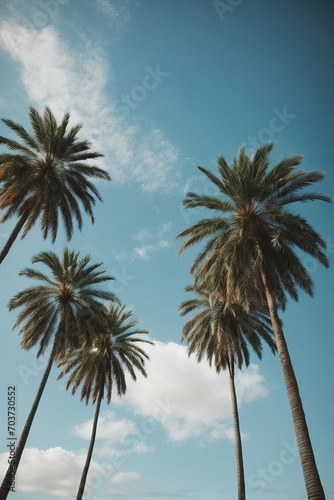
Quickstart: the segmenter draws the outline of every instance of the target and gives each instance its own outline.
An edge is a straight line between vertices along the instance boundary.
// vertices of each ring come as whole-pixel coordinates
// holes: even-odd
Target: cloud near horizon
[[[166,433],[170,441],[179,443],[191,439],[197,439],[201,445],[210,441],[226,439],[233,440],[233,430],[228,376],[225,372],[219,375],[205,362],[198,363],[194,357],[188,358],[186,347],[172,342],[166,343],[156,340],[154,346],[148,345],[144,347],[151,359],[147,362],[147,379],[139,375],[136,383],[129,379],[127,383],[127,392],[121,399],[115,395],[113,399],[114,411],[107,410],[101,412],[98,424],[93,459],[88,476],[87,489],[88,493],[100,488],[101,484],[126,485],[141,479],[140,474],[135,471],[123,471],[127,457],[153,453],[153,434],[162,430]],[[60,446],[43,450],[35,448],[26,448],[23,454],[18,477],[18,491],[39,494],[52,494],[61,498],[69,498],[75,495],[75,489],[80,479],[90,437],[93,418],[72,426],[72,435],[86,442],[79,451],[67,450]],[[250,402],[267,397],[268,391],[258,365],[251,365],[247,370],[236,372],[236,384],[239,408]],[[1,453],[0,458],[0,472],[4,474],[7,466],[8,453]],[[131,412],[133,419],[116,417],[123,408]]]
[[[86,450],[82,450],[78,452],[69,451],[61,447],[55,447],[44,450],[36,448],[26,448],[22,455],[21,462],[16,477],[16,491],[31,494],[46,494],[62,498],[72,498],[76,496],[78,486],[82,472],[86,457]],[[97,479],[111,474],[109,466],[105,464],[102,466],[93,457],[88,475],[87,484],[87,492],[92,492],[92,486]],[[6,452],[0,455],[0,470],[4,475],[7,465],[8,456]]]

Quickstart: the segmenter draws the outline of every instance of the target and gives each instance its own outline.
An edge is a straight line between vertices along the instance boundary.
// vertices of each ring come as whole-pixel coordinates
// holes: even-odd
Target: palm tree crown
[[[273,143],[258,149],[253,158],[249,157],[242,147],[230,167],[222,156],[218,157],[219,177],[202,167],[198,167],[218,189],[219,194],[215,197],[188,192],[182,205],[188,208],[201,207],[210,210],[215,216],[199,221],[179,234],[177,238],[187,238],[179,249],[179,254],[186,248],[207,238],[206,245],[195,260],[191,269],[197,278],[212,279],[218,287],[224,273],[226,283],[232,286],[236,301],[249,306],[251,297],[248,292],[250,283],[260,283],[259,274],[262,269],[266,274],[268,283],[274,293],[277,304],[284,309],[286,302],[286,292],[295,300],[298,300],[298,287],[312,296],[313,290],[313,283],[309,274],[297,254],[295,248],[306,252],[328,268],[328,260],[324,250],[327,244],[304,218],[288,210],[291,203],[319,200],[330,202],[328,197],[315,192],[303,192],[304,188],[323,179],[324,175],[319,171],[304,172],[296,169],[303,158],[299,155],[282,161],[269,171],[269,155],[273,148]]]
[[[50,275],[33,268],[25,268],[19,274],[28,278],[36,280],[43,284],[29,287],[16,295],[9,301],[9,311],[22,306],[22,309],[13,328],[22,325],[20,331],[23,335],[21,344],[24,349],[29,349],[35,345],[39,345],[37,356],[42,355],[53,339],[57,350],[61,354],[69,347],[78,347],[84,338],[92,334],[92,326],[104,326],[106,321],[105,307],[103,301],[117,300],[112,292],[102,289],[99,285],[113,279],[101,267],[101,263],[92,264],[90,256],[80,258],[80,254],[65,248],[61,259],[52,251],[41,252],[32,258],[32,262],[44,264],[50,270]]]
[[[145,362],[148,357],[147,353],[137,344],[144,343],[153,344],[148,340],[144,339],[141,335],[149,334],[147,330],[140,330],[136,328],[138,321],[131,318],[132,312],[122,307],[111,305],[107,317],[107,324],[98,331],[92,343],[87,343],[77,350],[69,352],[60,360],[59,365],[63,367],[58,379],[70,372],[66,388],[72,387],[73,395],[81,384],[81,398],[88,404],[90,398],[96,406],[90,443],[77,494],[77,500],[82,499],[94,446],[101,402],[105,396],[108,403],[110,403],[114,385],[119,396],[126,393],[126,383],[125,372],[127,371],[133,380],[137,379],[136,370],[146,377]]]
[[[209,362],[210,366],[213,364],[217,372],[228,369],[231,374],[234,364],[240,369],[244,366],[248,366],[250,362],[249,345],[261,360],[263,347],[261,340],[265,341],[273,353],[277,352],[268,313],[255,310],[249,313],[239,304],[227,304],[222,295],[210,292],[205,285],[197,286],[186,286],[186,291],[195,293],[194,297],[180,304],[179,309],[182,316],[197,311],[183,326],[181,340],[187,342],[189,355],[196,353],[199,363],[205,356]]]
[[[125,370],[129,373],[132,379],[136,381],[136,370],[146,377],[144,363],[148,356],[137,344],[144,343],[152,344],[152,342],[137,335],[147,335],[148,331],[135,328],[139,321],[131,319],[132,313],[124,308],[112,304],[107,313],[107,321],[104,327],[99,330],[91,343],[85,343],[80,349],[68,352],[58,363],[63,369],[58,378],[62,377],[71,371],[67,384],[67,389],[71,386],[73,395],[81,384],[81,398],[88,404],[90,398],[94,404],[101,393],[110,404],[114,385],[119,396],[125,394],[126,388]]]
[[[21,325],[20,331],[23,335],[21,344],[24,349],[29,349],[38,345],[37,357],[46,352],[47,348],[51,345],[51,353],[30,412],[27,418],[19,441],[16,448],[14,466],[16,471],[19,465],[26,442],[52,367],[55,360],[64,356],[65,352],[70,352],[91,340],[99,329],[106,328],[107,316],[104,301],[117,300],[114,294],[101,288],[101,284],[113,279],[100,268],[101,263],[91,264],[89,255],[80,259],[79,254],[64,248],[62,260],[53,252],[41,252],[34,257],[31,262],[44,264],[51,271],[49,275],[33,268],[25,268],[19,274],[42,283],[42,284],[29,287],[12,298],[9,304],[9,309],[22,308],[14,327]],[[13,472],[13,465],[10,464],[0,488],[0,498],[5,499],[9,492],[8,479]]]
[[[67,240],[70,240],[73,234],[73,216],[80,230],[83,224],[80,203],[93,224],[94,220],[93,207],[96,199],[102,201],[98,188],[88,179],[101,179],[110,180],[110,176],[105,170],[86,163],[104,155],[91,150],[91,145],[88,141],[79,139],[78,134],[82,127],[81,123],[69,128],[70,114],[66,112],[60,124],[47,106],[42,116],[34,107],[28,111],[33,133],[28,133],[23,126],[9,119],[2,120],[18,137],[20,141],[0,136],[0,144],[6,147],[10,152],[0,154],[0,210],[5,211],[0,222],[4,222],[14,215],[19,216],[19,222],[14,239],[23,227],[23,238],[39,218],[44,239],[51,233],[52,243],[56,239],[60,215],[65,227]]]
[[[299,255],[303,251],[327,268],[329,264],[325,251],[326,243],[305,218],[290,211],[288,207],[294,203],[319,200],[329,202],[329,197],[304,189],[324,178],[324,174],[319,171],[305,172],[296,168],[302,160],[302,156],[295,156],[282,161],[270,169],[269,157],[274,145],[269,144],[258,149],[253,157],[248,156],[242,147],[230,167],[222,156],[218,157],[219,177],[204,168],[198,167],[218,190],[218,196],[209,196],[192,193],[187,194],[183,203],[186,208],[199,207],[210,210],[213,216],[199,221],[179,234],[177,238],[186,238],[179,251],[205,239],[207,244],[199,253],[191,268],[196,283],[209,283],[211,291],[223,286],[227,293],[226,299],[228,304],[239,303],[249,311],[254,301],[268,308],[284,378],[291,411],[309,500],[324,500],[325,496],[316,464],[297,382],[278,312],[279,307],[284,310],[288,294],[297,302],[299,288],[313,296],[313,282]]]
[[[210,365],[214,364],[217,373],[228,368],[229,375],[235,442],[238,495],[238,500],[245,500],[246,496],[242,447],[238,410],[237,398],[234,378],[235,374],[235,364],[240,370],[243,365],[248,366],[250,361],[249,344],[260,359],[262,355],[262,339],[268,344],[274,354],[276,349],[267,311],[247,313],[239,304],[227,304],[222,293],[210,292],[205,283],[200,286],[195,285],[186,287],[186,291],[195,293],[195,297],[182,303],[179,308],[182,315],[197,311],[185,324],[182,331],[182,340],[186,340],[188,345],[188,355],[195,353],[199,363],[205,355]]]

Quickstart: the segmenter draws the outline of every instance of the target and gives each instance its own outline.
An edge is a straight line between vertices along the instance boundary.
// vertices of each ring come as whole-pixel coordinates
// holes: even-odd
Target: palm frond
[[[265,269],[277,306],[284,309],[289,294],[294,300],[298,300],[298,287],[309,294],[313,294],[313,285],[304,266],[297,264],[294,251],[298,249],[310,256],[325,267],[329,265],[325,242],[306,220],[288,210],[287,206],[297,202],[318,201],[330,202],[329,197],[313,191],[304,191],[311,185],[322,180],[324,176],[323,172],[317,171],[305,172],[297,169],[304,157],[295,155],[280,162],[270,169],[269,158],[274,146],[270,143],[259,148],[252,157],[246,154],[245,149],[241,148],[230,167],[223,157],[218,157],[218,176],[199,166],[201,172],[218,188],[220,194],[213,196],[191,193],[186,194],[183,204],[186,208],[201,208],[215,213],[196,222],[181,232],[175,239],[184,239],[177,254],[181,254],[185,249],[200,243],[205,243],[195,258],[190,268],[196,284],[205,282],[214,289],[222,285],[226,289],[229,301],[236,301],[242,303],[245,309],[251,310],[255,294],[257,303],[262,303],[265,297],[260,269]]]
[[[153,342],[142,337],[148,334],[147,330],[136,328],[138,321],[132,317],[132,311],[126,309],[122,306],[112,304],[107,311],[107,320],[104,328],[96,332],[92,339],[91,344],[84,343],[82,347],[72,351],[68,351],[58,363],[62,370],[57,378],[61,378],[69,373],[67,388],[72,387],[72,394],[82,385],[81,398],[88,402],[90,398],[95,402],[101,390],[106,393],[107,401],[109,404],[112,396],[112,388],[116,387],[116,392],[120,396],[126,392],[126,372],[133,380],[137,379],[137,371],[146,377],[145,360],[149,359],[148,355],[138,344],[144,343],[153,345]]]
[[[81,230],[83,225],[82,209],[94,224],[94,208],[96,201],[103,201],[97,185],[92,181],[99,179],[110,181],[110,174],[90,162],[104,155],[92,150],[90,142],[76,137],[83,125],[78,124],[68,129],[70,113],[66,113],[59,124],[50,108],[46,107],[41,115],[33,106],[29,110],[29,115],[32,132],[31,134],[22,126],[9,119],[2,120],[16,135],[18,140],[0,136],[0,143],[14,154],[6,153],[0,154],[0,210],[7,210],[2,216],[2,221],[8,220],[12,215],[17,215],[25,222],[23,228],[23,238],[39,220],[44,240],[51,234],[52,243],[56,241],[60,220],[65,228],[67,240],[72,238],[75,225]]]
[[[57,348],[57,356],[66,350],[72,350],[78,347],[84,339],[84,343],[91,342],[98,329],[107,329],[107,312],[104,302],[118,300],[112,292],[97,286],[114,279],[101,267],[102,263],[91,263],[91,256],[86,256],[81,258],[79,252],[74,252],[65,246],[61,260],[54,251],[43,251],[32,257],[33,264],[41,264],[46,266],[48,273],[32,267],[21,270],[19,274],[24,277],[42,283],[38,285],[33,285],[18,293],[11,299],[8,305],[9,310],[21,308],[13,328],[20,327],[20,332],[23,336],[22,341],[23,347],[29,349],[34,345],[40,344],[38,355],[42,354],[53,340]]]

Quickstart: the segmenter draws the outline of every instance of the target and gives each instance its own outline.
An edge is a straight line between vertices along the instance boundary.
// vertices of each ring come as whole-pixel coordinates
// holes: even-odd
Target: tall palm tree
[[[92,207],[97,199],[102,201],[98,188],[88,179],[101,179],[110,180],[108,173],[101,168],[85,163],[104,155],[91,150],[90,142],[77,138],[82,127],[81,123],[69,128],[70,114],[66,112],[61,122],[57,123],[56,118],[47,106],[42,116],[37,110],[31,107],[29,111],[32,133],[28,132],[23,126],[9,119],[1,119],[18,137],[20,141],[0,136],[0,143],[10,151],[0,154],[0,210],[5,211],[0,219],[0,223],[7,221],[14,215],[18,216],[18,221],[0,253],[0,263],[2,262],[23,227],[22,239],[39,219],[44,239],[51,233],[52,243],[56,240],[60,215],[63,222],[68,240],[73,236],[73,217],[81,231],[83,223],[80,204],[93,223],[94,219]]]
[[[21,325],[20,331],[23,335],[21,342],[22,347],[27,350],[38,345],[37,357],[47,352],[50,345],[52,346],[47,365],[30,412],[28,416],[15,452],[15,460],[9,467],[0,489],[0,496],[1,500],[5,499],[8,495],[9,477],[16,472],[36,412],[54,361],[63,355],[65,351],[69,351],[79,347],[84,338],[87,343],[96,329],[105,328],[107,323],[106,309],[104,304],[105,300],[112,301],[116,300],[114,294],[101,288],[100,285],[112,279],[101,267],[101,263],[93,264],[89,255],[81,258],[78,254],[65,247],[61,261],[54,252],[42,252],[33,257],[32,262],[43,264],[48,267],[49,275],[33,268],[25,268],[18,274],[42,283],[30,287],[20,292],[9,301],[9,310],[13,310],[19,307],[23,308],[19,315],[14,327]]]
[[[99,415],[102,400],[106,397],[107,405],[110,403],[114,386],[119,396],[125,394],[127,388],[126,383],[126,370],[134,381],[137,377],[136,370],[146,377],[146,373],[144,365],[148,356],[142,348],[136,344],[143,343],[153,343],[137,335],[149,334],[148,330],[140,330],[136,328],[138,320],[132,319],[132,312],[122,307],[111,305],[107,317],[107,325],[98,332],[91,344],[87,343],[77,350],[67,352],[58,365],[64,367],[58,377],[59,379],[71,371],[66,388],[72,387],[73,395],[81,384],[81,400],[85,399],[86,404],[91,400],[96,406],[90,443],[76,498],[81,499],[83,495],[94,446]]]
[[[312,500],[321,500],[325,498],[314,456],[296,377],[278,314],[279,309],[284,310],[288,295],[297,302],[299,288],[311,296],[313,295],[313,282],[299,255],[299,251],[305,252],[327,268],[329,264],[325,251],[326,244],[305,218],[290,211],[289,206],[295,202],[319,201],[331,202],[327,196],[303,189],[325,178],[321,171],[305,171],[296,169],[302,160],[302,156],[295,156],[284,160],[269,169],[269,156],[273,148],[273,143],[258,148],[253,157],[248,156],[242,147],[230,167],[223,157],[218,157],[218,176],[202,167],[197,167],[217,188],[218,194],[213,197],[189,192],[182,203],[187,208],[201,207],[210,210],[214,215],[196,223],[179,234],[177,238],[186,238],[178,253],[198,242],[207,240],[205,247],[198,255],[190,269],[196,279],[209,279],[217,285],[222,279],[229,290],[229,300],[240,302],[249,307],[252,296],[250,284],[256,282],[261,295],[265,297],[269,311],[282,368],[294,425],[303,471],[308,498]]]
[[[237,477],[238,500],[245,500],[246,496],[242,447],[235,381],[235,365],[240,369],[244,366],[248,367],[250,362],[249,345],[261,360],[262,354],[262,339],[266,342],[272,351],[276,353],[276,347],[270,326],[270,319],[266,313],[257,311],[249,313],[238,304],[227,304],[222,294],[216,292],[211,293],[203,283],[200,287],[194,285],[186,287],[186,292],[195,292],[195,297],[180,304],[179,309],[181,316],[197,311],[185,324],[182,331],[182,340],[187,342],[189,356],[195,353],[199,363],[205,356],[208,360],[211,367],[212,363],[218,374],[223,370],[228,370],[229,376],[232,411],[234,427]]]

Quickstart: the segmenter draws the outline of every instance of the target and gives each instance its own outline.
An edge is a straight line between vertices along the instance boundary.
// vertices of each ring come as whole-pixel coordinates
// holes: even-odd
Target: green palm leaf
[[[107,313],[107,323],[96,334],[91,343],[85,343],[79,349],[66,352],[59,361],[58,365],[62,369],[57,379],[69,374],[66,389],[71,388],[73,395],[81,385],[81,400],[85,400],[86,404],[91,400],[96,406],[92,435],[85,465],[78,490],[77,499],[81,499],[83,494],[94,445],[97,425],[101,401],[105,398],[109,405],[114,389],[119,397],[126,393],[126,372],[133,380],[137,379],[137,370],[146,378],[145,361],[149,358],[147,354],[138,344],[152,344],[152,342],[141,336],[149,334],[147,330],[135,328],[139,321],[132,318],[132,312],[120,306],[111,305]]]
[[[269,312],[284,376],[300,453],[308,498],[325,499],[314,457],[298,387],[278,312],[279,308],[284,310],[289,296],[294,300],[298,301],[300,289],[312,297],[314,288],[313,281],[300,256],[304,252],[325,267],[329,265],[325,242],[304,218],[287,209],[295,202],[319,201],[330,202],[329,197],[307,189],[324,178],[323,172],[297,170],[303,158],[300,154],[287,159],[270,168],[269,157],[274,145],[269,144],[259,148],[252,158],[247,155],[244,148],[240,149],[230,166],[222,156],[218,157],[218,176],[199,166],[200,171],[220,190],[218,194],[210,197],[190,192],[185,197],[183,204],[186,208],[202,208],[212,214],[182,231],[177,237],[184,239],[178,253],[197,243],[205,242],[204,248],[199,252],[190,269],[196,285],[203,283],[213,291],[225,290],[226,305],[239,304],[250,313],[255,308],[262,311],[265,306]],[[211,336],[206,344],[202,337],[198,347],[208,352],[209,360],[213,361],[216,352]],[[246,346],[242,341],[238,355],[238,362],[247,360]],[[193,320],[186,331],[187,336],[197,322]],[[201,323],[201,327],[210,330],[209,323]],[[215,327],[221,324],[220,318],[214,321]],[[221,365],[215,358],[216,369]],[[195,347],[191,347],[191,352],[196,351]],[[198,351],[201,359],[203,353]]]
[[[23,269],[19,274],[38,283],[16,294],[9,302],[9,310],[21,309],[13,328],[20,328],[19,332],[22,336],[21,344],[24,349],[30,349],[37,346],[37,357],[45,353],[50,346],[51,353],[34,402],[25,424],[22,434],[15,451],[15,471],[19,465],[22,453],[36,412],[53,364],[56,359],[63,359],[64,355],[78,350],[80,346],[90,344],[99,332],[105,330],[109,321],[107,310],[104,301],[117,301],[113,293],[101,287],[114,278],[106,273],[105,269],[101,268],[101,263],[91,263],[91,256],[80,257],[79,253],[65,247],[61,259],[54,251],[42,251],[32,258],[32,263],[45,266],[47,271],[43,272],[33,267]],[[11,464],[0,488],[0,498],[5,499],[8,494],[7,480],[9,475],[13,473]]]
[[[94,224],[93,208],[97,200],[102,201],[98,188],[92,181],[97,179],[110,180],[109,174],[104,170],[88,162],[104,155],[91,150],[91,142],[77,138],[83,125],[79,124],[69,129],[69,113],[65,114],[62,121],[58,123],[50,108],[46,107],[42,116],[35,108],[30,108],[29,114],[32,130],[31,134],[21,125],[9,119],[1,120],[18,136],[18,140],[0,136],[0,145],[15,153],[0,153],[0,208],[2,212],[1,223],[16,215],[19,219],[8,240],[0,253],[0,263],[4,259],[17,236],[23,228],[22,236],[23,238],[39,220],[44,240],[50,235],[52,242],[55,242],[61,220],[65,229],[67,240],[72,238],[74,230],[73,218],[79,230],[82,230],[83,222],[81,212],[84,211]]]

